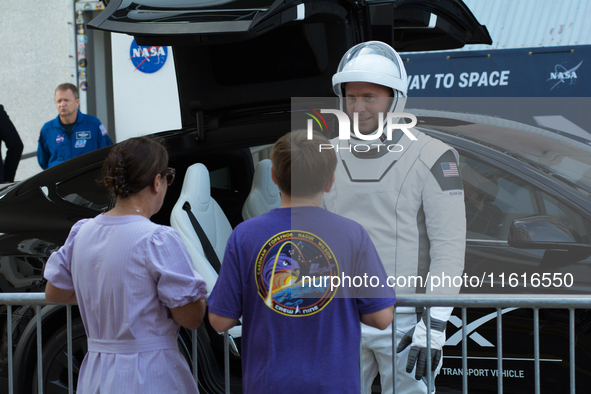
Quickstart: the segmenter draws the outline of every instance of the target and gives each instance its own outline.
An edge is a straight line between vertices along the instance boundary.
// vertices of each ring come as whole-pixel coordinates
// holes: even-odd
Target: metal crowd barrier
[[[539,309],[569,309],[569,347],[570,393],[575,394],[575,344],[574,313],[575,309],[591,309],[591,296],[551,295],[472,295],[464,294],[453,297],[438,297],[416,294],[417,295],[397,297],[396,307],[424,307],[428,310],[436,306],[461,308],[462,324],[462,370],[467,372],[467,308],[495,308],[497,312],[497,343],[498,393],[503,394],[502,325],[502,307],[512,307],[534,309],[534,368],[535,394],[540,394],[539,316]],[[396,314],[394,314],[392,335],[393,343],[393,380],[397,381],[397,371],[395,367],[397,359],[396,351]],[[228,347],[225,347],[225,393],[230,394],[229,352]],[[467,373],[462,373],[462,390],[464,394],[468,393],[468,378]],[[427,330],[427,354],[431,353],[430,338],[430,330]],[[427,387],[433,387],[432,377],[427,373]],[[428,357],[427,366],[427,371],[431,371],[431,361]],[[427,313],[426,325],[430,328],[430,315]],[[394,384],[394,394],[397,394],[397,388]],[[227,332],[223,335],[227,338]]]
[[[7,306],[7,338],[8,360],[8,394],[14,394],[13,348],[12,321],[12,305],[29,305],[35,307],[36,315],[37,364],[38,394],[43,394],[42,342],[42,330],[41,307],[47,305],[60,305],[58,304],[46,301],[44,293],[0,293],[0,304]],[[67,338],[67,356],[68,378],[68,393],[73,394],[74,384],[73,380],[72,349],[72,304],[65,305],[66,310]],[[192,330],[192,360],[197,360],[197,349],[198,343],[197,334],[197,330]],[[197,362],[193,362],[193,376],[198,383],[198,373]]]
[[[8,382],[9,394],[14,394],[13,352],[12,317],[12,305],[28,305],[35,306],[36,313],[37,335],[37,353],[38,371],[41,371],[38,375],[38,380],[39,394],[43,393],[42,381],[42,355],[41,306],[54,304],[45,300],[45,295],[42,293],[0,293],[0,304],[7,305],[7,339],[8,361]],[[73,387],[72,366],[72,340],[71,335],[72,331],[71,322],[71,305],[67,305],[67,337],[68,359],[68,380],[70,389],[69,394],[72,394]]]
[[[502,308],[507,307],[525,308],[532,309],[534,313],[534,386],[535,394],[540,394],[540,365],[539,342],[539,309],[569,309],[569,351],[570,393],[575,394],[575,326],[574,315],[575,309],[587,309],[591,307],[591,296],[553,295],[475,295],[463,294],[455,297],[436,297],[424,295],[414,295],[410,297],[397,297],[397,306],[425,307],[428,311],[431,307],[437,306],[461,308],[462,324],[462,368],[464,372],[468,370],[467,363],[467,308],[495,308],[497,312],[497,366],[498,370],[497,385],[499,394],[503,393],[503,383]],[[462,373],[462,390],[463,394],[468,394],[468,373]],[[396,381],[396,375],[395,328],[393,334],[393,365],[394,381]],[[431,353],[430,338],[430,330],[427,330],[427,354]],[[427,381],[428,387],[432,387],[431,376],[427,373]],[[427,370],[431,370],[431,361],[428,357]],[[427,325],[430,326],[430,317],[427,313]],[[394,328],[396,323],[396,313],[394,319]],[[398,392],[394,386],[394,394]]]
[[[574,315],[575,309],[591,309],[591,296],[554,295],[552,299],[547,295],[481,295],[475,296],[463,294],[455,297],[435,297],[423,295],[414,295],[410,297],[398,297],[396,306],[401,307],[424,307],[428,309],[437,306],[461,308],[462,324],[462,369],[467,372],[467,308],[495,308],[497,312],[497,341],[498,393],[503,394],[502,307],[531,308],[534,313],[534,371],[535,393],[540,394],[539,313],[539,309],[569,309],[569,353],[570,393],[575,394],[575,328]],[[36,313],[37,355],[38,385],[38,393],[43,394],[42,340],[41,306],[57,304],[46,301],[43,293],[0,293],[0,304],[7,305],[8,382],[9,394],[14,394],[12,311],[12,305],[35,305]],[[66,305],[67,337],[68,393],[73,394],[72,341],[72,305]],[[230,394],[229,343],[228,333],[224,332],[224,343],[225,392]],[[192,332],[192,346],[193,374],[196,381],[198,380],[197,359],[197,330]],[[395,367],[397,358],[395,350],[396,314],[394,314],[393,329],[393,374],[395,382],[398,372]],[[464,394],[468,393],[467,373],[462,373],[462,389]],[[430,353],[430,330],[427,330],[428,355]],[[432,386],[431,377],[428,373],[427,381],[428,387]],[[431,360],[428,359],[427,370],[431,369]],[[430,317],[427,317],[427,326],[430,326]],[[393,393],[397,393],[396,386]]]

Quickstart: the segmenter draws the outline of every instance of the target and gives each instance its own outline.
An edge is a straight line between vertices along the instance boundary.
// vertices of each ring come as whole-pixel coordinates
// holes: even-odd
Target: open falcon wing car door
[[[296,0],[111,0],[105,10],[87,25],[92,28],[133,35],[139,45],[206,45],[240,41],[250,39],[286,24],[312,18],[325,20],[325,18],[346,20],[346,16],[352,8],[361,9],[353,0],[332,1],[328,0],[302,1]]]
[[[232,140],[234,132],[244,136],[244,124],[252,124],[251,130],[258,137],[279,136],[289,131],[290,102],[292,97],[334,97],[331,80],[342,56],[348,49],[359,42],[376,39],[392,43],[399,51],[458,48],[467,43],[485,43],[491,41],[486,28],[480,25],[461,0],[398,0],[394,1],[322,0],[111,0],[105,10],[87,25],[92,28],[133,35],[139,46],[173,46],[181,109],[182,126],[197,129],[197,141],[215,137],[211,132],[226,130],[225,140]]]
[[[366,5],[371,26],[371,39],[387,42],[400,52],[409,52],[456,49],[468,44],[492,44],[492,40],[485,26],[480,24],[462,0],[388,0],[368,0]]]
[[[333,97],[331,79],[343,53],[362,39],[359,13],[363,9],[351,0],[321,0],[305,2],[294,0],[111,0],[106,9],[87,25],[92,28],[133,35],[138,45],[149,46],[172,46],[174,56],[181,108],[181,121],[184,129],[196,126],[199,142],[223,133],[216,133],[223,130],[244,136],[244,124],[253,125],[249,128],[257,137],[278,136],[289,131],[291,97]],[[226,134],[225,140],[233,140],[233,134]]]
[[[324,21],[328,18],[345,20],[358,36],[355,43],[372,39],[390,43],[396,50],[404,52],[438,50],[459,48],[467,44],[491,44],[492,40],[485,26],[480,24],[462,0],[369,0],[365,1],[345,0],[200,0],[111,0],[106,10],[88,24],[92,28],[134,35],[139,45],[146,39],[149,45],[174,45],[209,44],[245,40],[265,33],[291,22],[314,19]]]

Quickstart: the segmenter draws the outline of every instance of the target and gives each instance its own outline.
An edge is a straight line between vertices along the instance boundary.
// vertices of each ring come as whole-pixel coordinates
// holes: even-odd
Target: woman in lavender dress
[[[205,309],[206,288],[203,279],[192,268],[191,259],[175,230],[169,227],[155,224],[148,219],[160,210],[167,190],[174,178],[174,169],[167,168],[168,156],[165,148],[155,140],[141,137],[127,140],[113,147],[103,166],[104,184],[116,195],[116,203],[113,209],[93,219],[84,219],[74,224],[64,246],[52,255],[46,264],[44,276],[48,280],[45,297],[50,301],[66,303],[78,302],[81,315],[88,339],[88,352],[82,364],[78,382],[78,393],[198,393],[197,387],[186,361],[178,350],[177,337],[180,326],[195,330],[201,323]]]

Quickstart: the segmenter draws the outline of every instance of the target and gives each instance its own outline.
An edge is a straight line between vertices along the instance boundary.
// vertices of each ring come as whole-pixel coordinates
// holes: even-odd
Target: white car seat
[[[171,213],[171,226],[176,229],[187,248],[193,260],[193,267],[206,281],[208,294],[212,290],[218,276],[218,272],[214,268],[215,263],[210,262],[207,257],[201,241],[194,228],[189,215],[183,208],[188,202],[191,211],[203,230],[221,264],[227,241],[232,231],[232,227],[224,213],[216,201],[211,197],[209,172],[203,164],[197,163],[190,166],[187,170],[183,183],[180,196]]]
[[[232,232],[232,228],[226,216],[216,201],[211,196],[209,171],[201,162],[192,165],[187,169],[181,190],[180,196],[172,210],[170,220],[171,226],[177,230],[192,259],[194,269],[205,279],[207,292],[211,292],[219,275],[207,257],[203,246],[187,212],[184,208],[188,202],[191,211],[207,237],[220,263],[222,262],[227,242]],[[242,325],[237,325],[228,330],[231,340],[231,349],[234,354],[240,354],[232,338],[241,337]]]
[[[272,164],[270,159],[263,159],[257,165],[255,171],[251,190],[243,206],[242,213],[243,220],[246,220],[260,215],[280,206],[281,201],[278,187],[273,181],[271,175],[271,168]]]

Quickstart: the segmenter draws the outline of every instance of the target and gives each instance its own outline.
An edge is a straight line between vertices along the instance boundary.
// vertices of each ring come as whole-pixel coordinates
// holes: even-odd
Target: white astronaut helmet
[[[393,92],[393,100],[389,112],[403,112],[406,102],[408,83],[406,71],[402,60],[396,51],[386,43],[378,41],[369,41],[356,45],[348,50],[342,58],[337,70],[332,79],[333,90],[340,99],[340,109],[344,111],[346,107],[343,99],[345,94],[344,84],[348,82],[368,82],[391,88]]]

